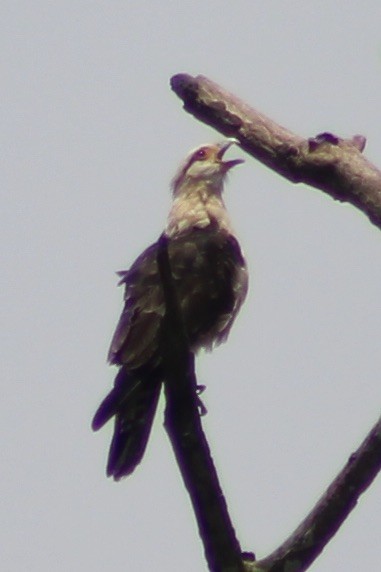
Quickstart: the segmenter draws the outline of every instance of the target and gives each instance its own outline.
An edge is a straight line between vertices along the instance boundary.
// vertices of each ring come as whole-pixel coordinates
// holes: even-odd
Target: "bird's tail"
[[[100,405],[92,421],[92,429],[99,430],[111,417],[115,416],[115,426],[107,463],[107,474],[117,480],[132,473],[141,460],[144,453],[151,429],[154,416],[157,406],[161,385],[160,379],[151,374],[148,378],[142,376],[137,378],[123,366],[119,371],[115,381],[115,386]]]

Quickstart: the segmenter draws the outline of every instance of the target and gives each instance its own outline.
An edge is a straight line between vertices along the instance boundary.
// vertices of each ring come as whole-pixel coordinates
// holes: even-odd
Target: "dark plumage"
[[[168,238],[168,253],[171,270],[184,325],[191,350],[196,351],[202,347],[209,349],[225,340],[235,316],[245,297],[247,288],[247,275],[245,262],[238,243],[230,229],[221,195],[224,175],[238,161],[222,162],[222,155],[231,142],[218,146],[204,146],[200,149],[207,150],[207,164],[201,152],[199,159],[196,151],[178,176],[174,189],[175,199],[166,231]],[[143,456],[156,408],[161,385],[165,378],[162,360],[163,329],[162,322],[165,311],[164,297],[157,263],[158,243],[154,243],[139,256],[128,271],[120,273],[122,277],[120,283],[125,285],[125,305],[114,335],[109,352],[109,363],[120,366],[113,389],[101,404],[93,418],[93,427],[96,431],[115,415],[115,428],[107,466],[107,474],[118,479],[132,472]],[[188,212],[182,208],[187,199],[190,205],[188,218],[182,214],[179,221],[178,213]],[[201,160],[200,172],[192,165]],[[203,177],[202,167],[207,169],[207,177]],[[196,176],[187,176],[192,169]]]

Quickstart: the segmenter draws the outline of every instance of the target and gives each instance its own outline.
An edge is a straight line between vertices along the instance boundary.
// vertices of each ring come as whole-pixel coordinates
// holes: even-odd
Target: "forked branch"
[[[319,189],[338,200],[349,202],[364,212],[374,224],[381,228],[381,172],[362,155],[366,139],[358,135],[349,140],[342,139],[329,133],[324,133],[307,140],[294,134],[253,109],[208,79],[202,76],[193,77],[186,74],[178,74],[171,79],[171,87],[184,102],[184,108],[197,118],[213,127],[225,135],[236,137],[246,151],[281,175],[295,183],[302,182]],[[368,487],[381,469],[381,417],[357,451],[351,455],[346,465],[310,513],[287,540],[269,556],[257,562],[250,562],[250,556],[240,561],[246,572],[284,572],[288,570],[299,572],[306,570],[321,552],[355,506],[360,496]],[[168,400],[166,426],[170,434],[179,435],[185,426],[172,430],[172,420],[178,414],[170,409],[176,405],[175,386],[180,380],[188,378],[186,385],[195,387],[193,363],[189,366],[189,354],[183,345],[183,360],[172,371],[167,387]],[[208,559],[211,570],[241,570],[236,558],[239,552],[239,547],[223,500],[223,511],[226,517],[215,538],[230,538],[226,554],[235,555],[230,563],[214,555],[214,562]],[[168,326],[175,336],[180,324],[173,294],[165,244],[159,260],[167,305]],[[203,535],[215,534],[217,519],[201,513],[208,510],[205,497],[202,506],[193,500],[202,537],[206,548],[211,541]],[[189,491],[199,488],[197,472],[209,471],[207,463],[193,466],[190,471],[183,467],[182,472]],[[214,468],[212,463],[213,476],[208,494],[216,487],[213,493],[216,497],[221,494]],[[184,447],[176,453],[181,466],[184,462],[179,457],[183,455],[187,465],[191,465]],[[208,519],[208,529],[199,523]],[[214,550],[218,549],[218,542],[212,542]],[[192,429],[194,438],[198,434]]]
[[[212,572],[282,572],[289,570],[300,572],[306,570],[322,551],[355,506],[360,496],[368,487],[381,469],[381,417],[357,451],[351,455],[346,465],[314,508],[287,540],[269,556],[257,562],[251,561],[250,554],[243,558],[219,483],[218,478],[206,439],[201,425],[193,356],[189,351],[173,284],[168,255],[165,235],[160,238],[158,261],[166,303],[166,346],[163,350],[166,357],[166,367],[167,371],[166,392],[167,403],[165,425],[172,444],[183,479],[191,498],[209,567]]]

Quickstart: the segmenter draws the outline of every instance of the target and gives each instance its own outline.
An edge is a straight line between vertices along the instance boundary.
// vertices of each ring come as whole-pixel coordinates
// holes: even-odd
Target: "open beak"
[[[225,153],[232,145],[237,144],[238,144],[238,140],[233,138],[230,138],[218,145],[220,149],[217,155],[217,157],[221,162],[223,164],[226,171],[239,164],[243,163],[245,161],[242,159],[235,159],[227,161],[222,161],[223,157]]]

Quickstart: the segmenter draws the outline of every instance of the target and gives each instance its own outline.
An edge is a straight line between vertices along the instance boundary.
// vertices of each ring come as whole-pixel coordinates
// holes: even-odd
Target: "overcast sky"
[[[179,163],[192,147],[222,138],[186,113],[169,87],[169,76],[179,72],[207,75],[286,127],[307,138],[326,130],[347,138],[359,132],[367,137],[366,157],[381,167],[381,8],[379,0],[333,2],[241,0],[145,1],[3,1],[0,11],[2,72],[1,233],[2,397],[0,405],[1,447],[0,495],[3,515],[0,535],[2,569],[7,572],[100,572],[105,570],[198,572],[206,568],[193,514],[164,430],[161,404],[145,459],[132,476],[116,484],[105,477],[105,463],[112,430],[111,424],[96,435],[89,430],[92,414],[112,384],[115,371],[106,364],[108,345],[123,304],[114,271],[128,267],[143,248],[156,239],[163,227],[170,203],[169,182]],[[380,415],[381,240],[379,231],[359,212],[303,185],[293,185],[250,158],[231,173],[225,198],[249,263],[251,280],[249,297],[226,345],[198,359],[199,382],[208,385],[203,397],[209,412],[204,424],[242,548],[263,556],[276,547],[304,517]],[[377,570],[380,562],[381,482],[379,477],[312,568],[314,572]],[[244,158],[242,150],[230,154]]]

